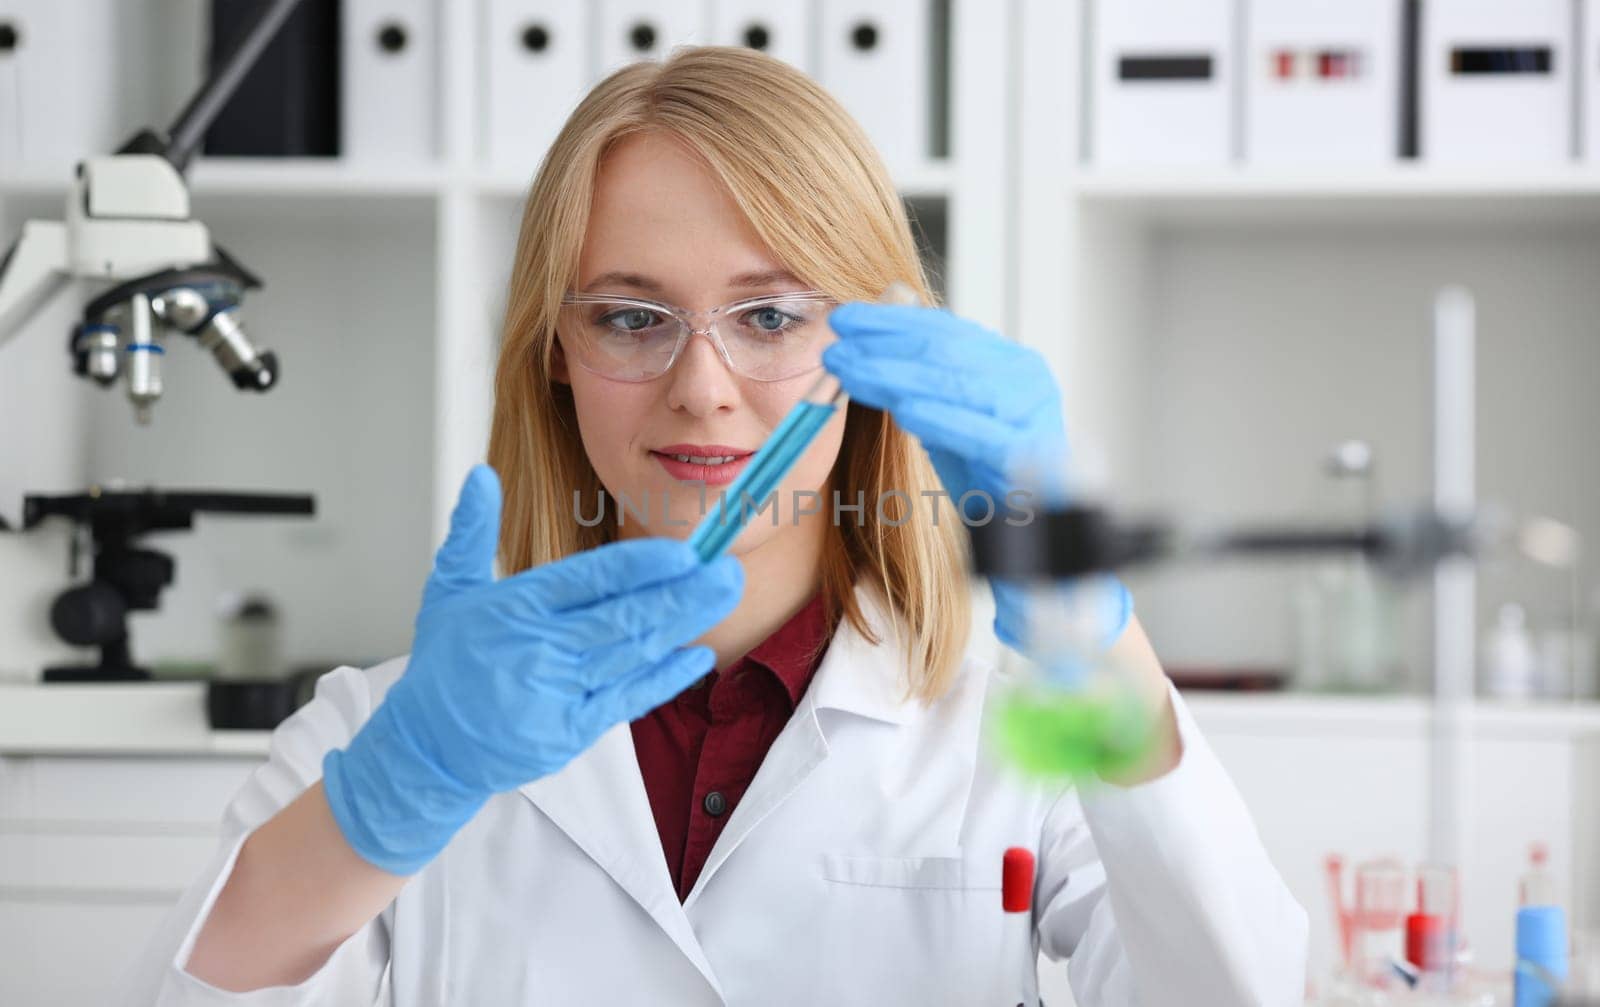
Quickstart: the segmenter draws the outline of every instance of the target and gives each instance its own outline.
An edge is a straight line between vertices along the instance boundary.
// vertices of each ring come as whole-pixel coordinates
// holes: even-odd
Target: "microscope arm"
[[[24,223],[20,237],[0,264],[0,347],[16,334],[26,320],[43,306],[70,278],[70,269],[66,224],[59,221],[30,220]]]

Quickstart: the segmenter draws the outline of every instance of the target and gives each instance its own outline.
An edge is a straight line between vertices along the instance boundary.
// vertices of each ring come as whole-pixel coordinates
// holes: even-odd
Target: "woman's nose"
[[[696,330],[691,333],[678,359],[669,371],[668,405],[676,410],[680,408],[697,415],[706,415],[725,408],[732,408],[738,401],[737,378],[728,368],[708,332]]]

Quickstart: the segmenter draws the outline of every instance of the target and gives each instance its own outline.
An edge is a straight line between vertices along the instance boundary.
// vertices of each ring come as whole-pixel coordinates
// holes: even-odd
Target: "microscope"
[[[247,335],[238,313],[245,291],[261,287],[260,281],[213,241],[207,226],[192,216],[184,174],[207,129],[299,0],[271,0],[165,134],[145,128],[110,156],[90,156],[78,164],[61,221],[29,220],[0,262],[0,347],[71,279],[111,285],[87,303],[81,321],[72,328],[68,345],[75,373],[108,388],[121,377],[139,423],[149,423],[151,406],[162,396],[162,358],[171,334],[187,336],[211,354],[240,391],[266,392],[278,382],[279,363],[274,353],[258,348]]]
[[[0,260],[0,348],[69,281],[84,281],[97,289],[69,334],[68,348],[74,372],[107,388],[122,379],[137,421],[146,425],[163,391],[162,360],[169,340],[181,334],[208,351],[240,391],[267,392],[281,376],[278,358],[251,341],[239,316],[243,296],[263,283],[214,241],[206,225],[192,215],[185,173],[211,124],[300,0],[268,0],[166,133],[142,129],[111,156],[89,156],[79,163],[66,199],[63,219],[25,221],[20,236]],[[94,487],[79,495],[25,496],[23,531],[51,517],[74,522],[73,572],[76,577],[80,536],[92,541],[93,565],[91,579],[61,592],[51,609],[52,628],[65,643],[101,649],[98,663],[44,669],[46,682],[145,681],[151,673],[133,662],[126,625],[128,613],[157,608],[159,593],[175,579],[171,556],[140,544],[147,533],[191,528],[197,511],[309,517],[316,510],[310,495],[140,489],[124,491]],[[288,714],[290,691],[280,682],[212,682],[207,699],[214,726],[269,727]]]

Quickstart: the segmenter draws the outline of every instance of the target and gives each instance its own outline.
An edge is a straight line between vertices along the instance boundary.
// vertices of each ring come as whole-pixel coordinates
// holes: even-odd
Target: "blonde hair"
[[[575,286],[596,177],[606,151],[621,138],[645,131],[665,131],[688,145],[720,178],[769,250],[802,282],[840,300],[872,300],[895,279],[911,285],[926,303],[934,303],[900,196],[867,136],[828,93],[789,65],[749,49],[690,46],[663,62],[632,64],[601,81],[575,109],[546,155],[525,204],[512,270],[497,367],[489,460],[500,476],[505,496],[499,562],[507,575],[602,544],[615,536],[607,521],[585,528],[572,515],[573,493],[592,501],[603,488],[581,445],[570,387],[551,378],[559,300]],[[924,449],[885,413],[852,403],[831,481],[847,502],[863,491],[867,504],[858,522],[832,521],[820,577],[831,626],[841,617],[877,644],[853,593],[862,582],[885,598],[902,625],[895,628],[908,666],[907,696],[930,702],[946,692],[964,653],[971,620],[964,529],[948,497],[922,496],[940,487]],[[888,496],[881,521],[875,503],[890,489],[938,508],[937,519],[896,496]]]

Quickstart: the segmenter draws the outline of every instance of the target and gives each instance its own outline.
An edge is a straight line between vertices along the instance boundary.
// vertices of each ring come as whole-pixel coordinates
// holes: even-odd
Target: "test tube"
[[[848,398],[832,373],[824,372],[785,417],[693,532],[689,540],[703,563],[709,563],[728,549],[747,523],[752,512],[759,512],[766,498],[774,492],[817,434]]]
[[[747,465],[690,535],[689,542],[703,563],[709,563],[727,550],[748,522],[751,515],[760,511],[766,498],[776,491],[784,478],[832,416],[847,403],[847,396],[834,375],[824,370],[799,401],[784,418]],[[880,295],[879,304],[918,304],[920,300],[913,289],[903,282],[895,281]]]

